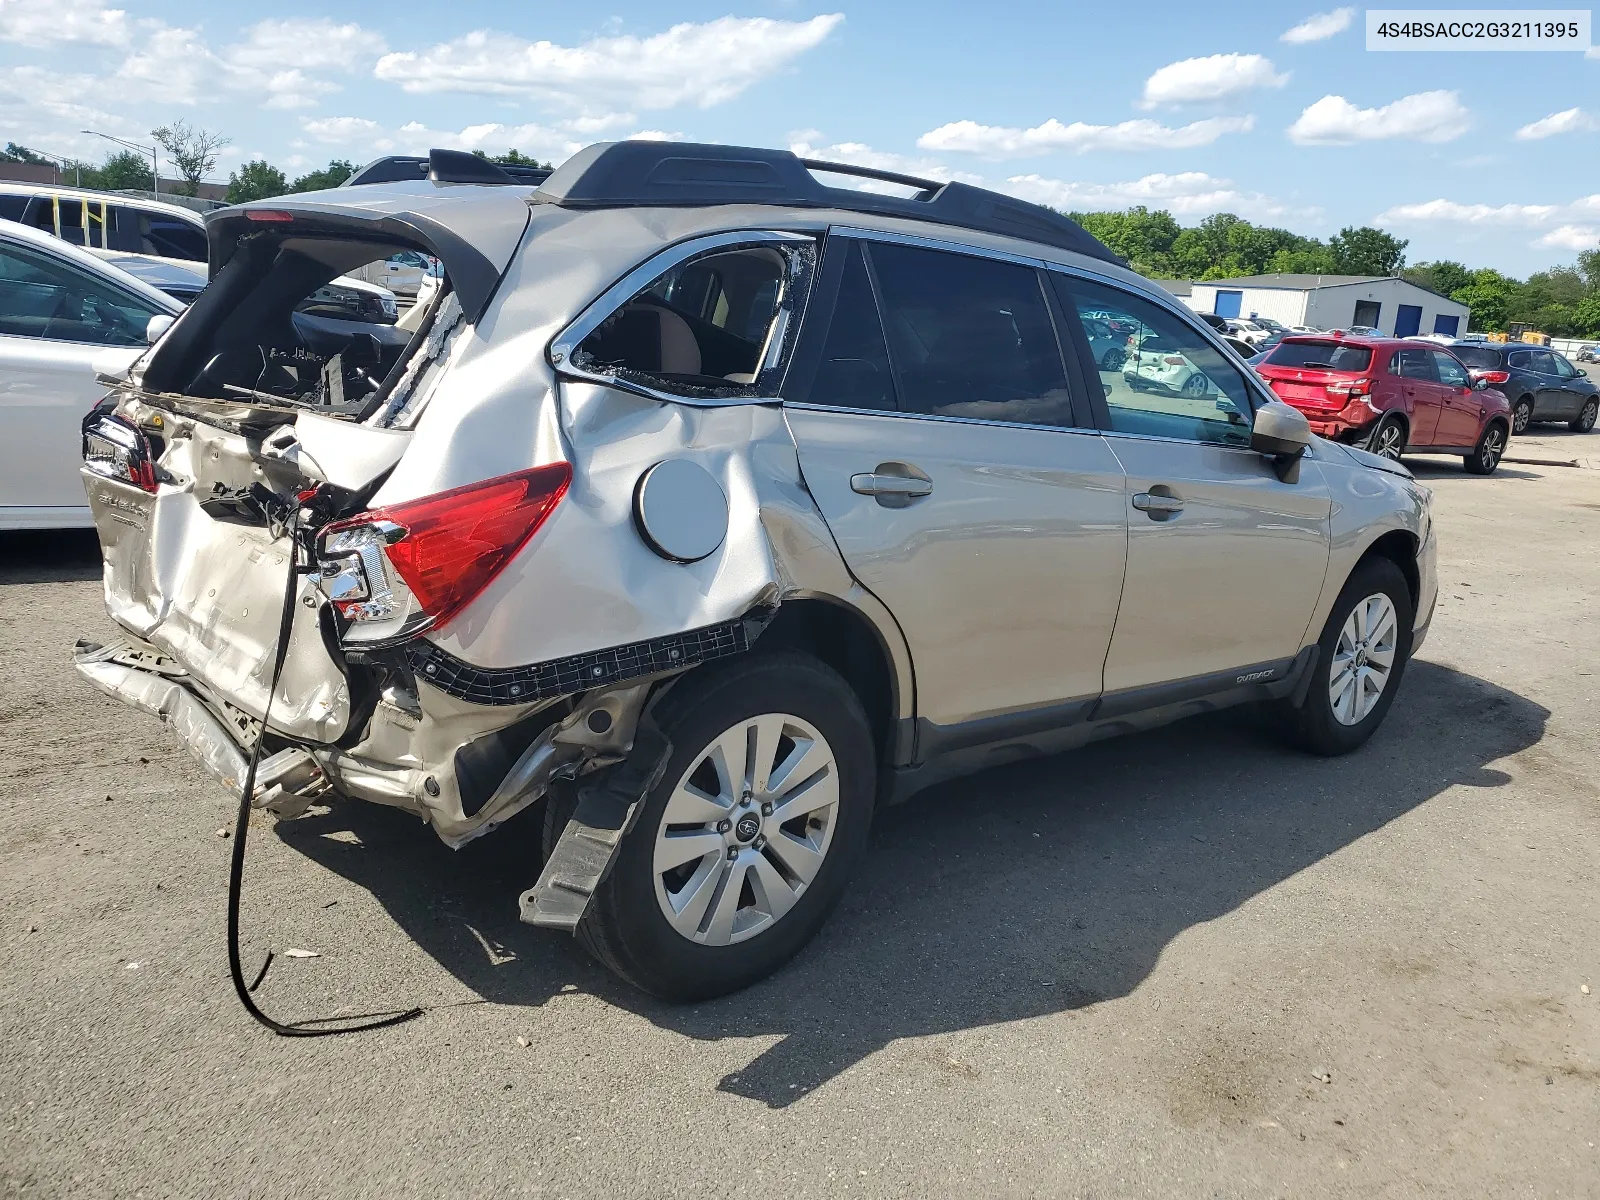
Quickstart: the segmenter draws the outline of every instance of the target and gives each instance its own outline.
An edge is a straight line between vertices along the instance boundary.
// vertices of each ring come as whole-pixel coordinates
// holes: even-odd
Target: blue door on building
[[[1459,336],[1459,317],[1455,315],[1438,314],[1435,319],[1433,333],[1453,337]]]
[[[1422,310],[1420,306],[1402,304],[1398,306],[1395,327],[1395,336],[1399,338],[1405,338],[1417,335],[1420,329]]]
[[[1242,291],[1236,290],[1219,290],[1215,294],[1215,311],[1216,315],[1227,318],[1237,318],[1241,313]]]

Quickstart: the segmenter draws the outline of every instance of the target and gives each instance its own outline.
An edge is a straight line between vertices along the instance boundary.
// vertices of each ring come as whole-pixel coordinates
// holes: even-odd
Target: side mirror
[[[1251,446],[1253,450],[1274,460],[1274,469],[1281,482],[1297,483],[1299,475],[1299,462],[1309,444],[1311,433],[1307,418],[1294,407],[1280,401],[1271,401],[1256,410],[1252,426]]]
[[[1483,391],[1490,385],[1487,376],[1479,372],[1473,372],[1471,375],[1471,389],[1474,391]]]
[[[151,317],[148,322],[145,333],[147,344],[154,345],[176,321],[175,317],[164,314],[158,314]]]

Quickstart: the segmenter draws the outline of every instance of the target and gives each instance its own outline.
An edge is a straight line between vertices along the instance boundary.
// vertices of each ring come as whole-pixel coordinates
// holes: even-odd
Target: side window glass
[[[149,252],[160,256],[204,261],[208,259],[207,239],[204,231],[192,224],[179,218],[168,217],[163,214],[149,214],[146,218],[148,232],[146,236],[153,247]]]
[[[1391,366],[1392,373],[1411,379],[1432,382],[1437,381],[1430,352],[1422,349],[1407,348],[1396,351]]]
[[[1514,369],[1527,370],[1532,368],[1530,361],[1530,354],[1523,352],[1519,353],[1512,353],[1507,356],[1507,367]]]
[[[891,359],[898,377],[901,407],[906,412],[1069,427],[1075,424],[1060,350],[1037,272],[1030,267],[969,255],[877,242],[866,247],[877,280]]]
[[[4,219],[19,222],[23,221],[27,206],[27,196],[4,194],[0,194],[0,219]]]
[[[0,333],[59,341],[114,346],[143,345],[149,319],[162,310],[27,247],[9,245],[0,251]]]
[[[1063,289],[1070,294],[1069,314],[1080,319],[1104,394],[1113,431],[1238,446],[1249,446],[1252,416],[1251,392],[1242,374],[1197,330],[1171,312],[1143,298],[1093,281],[1063,278]]]
[[[147,226],[138,210],[120,205],[111,205],[108,214],[108,243],[111,249],[131,253],[152,254],[157,253],[148,237]]]
[[[896,408],[894,388],[885,336],[860,247],[853,239],[840,239],[834,244],[842,246],[848,256],[817,372],[808,397],[814,403],[857,409],[892,410]]]
[[[1445,353],[1434,351],[1430,354],[1440,382],[1454,388],[1466,388],[1470,382],[1468,374],[1456,359]]]
[[[765,395],[768,382],[774,385],[791,346],[796,325],[792,308],[806,288],[815,252],[811,244],[756,245],[716,251],[683,261],[662,274],[606,318],[574,349],[572,361],[576,369],[627,379],[652,388],[692,396]]]

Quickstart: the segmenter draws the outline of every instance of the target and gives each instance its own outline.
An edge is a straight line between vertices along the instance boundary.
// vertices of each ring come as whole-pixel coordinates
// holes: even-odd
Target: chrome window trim
[[[830,227],[827,235],[870,241],[889,243],[1004,261],[1040,270],[1047,265],[1043,259],[946,239],[847,225]]]
[[[596,297],[552,340],[545,354],[559,377],[600,384],[661,401],[707,407],[778,403],[781,397],[740,395],[727,397],[690,396],[653,387],[613,375],[585,370],[572,364],[572,355],[585,338],[609,315],[665,272],[691,258],[721,249],[743,246],[820,244],[820,235],[765,229],[747,229],[697,236],[661,250],[638,265]],[[780,311],[780,316],[792,310],[793,304]],[[791,316],[783,325],[786,333]],[[763,372],[771,367],[762,363]]]
[[[864,409],[832,405],[818,402],[781,400],[782,406],[786,409],[953,423],[1094,436],[1104,436],[1105,432],[1091,426],[1074,425],[1068,426],[917,412],[908,412],[896,409]]]

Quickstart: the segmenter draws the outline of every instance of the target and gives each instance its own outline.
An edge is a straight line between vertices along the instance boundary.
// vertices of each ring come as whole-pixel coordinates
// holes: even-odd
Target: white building
[[[1388,335],[1402,337],[1436,333],[1456,336],[1467,332],[1469,311],[1468,307],[1401,278],[1303,274],[1268,274],[1193,283],[1184,301],[1194,310],[1229,317],[1265,316],[1288,326],[1306,325],[1320,329],[1334,329],[1360,325],[1378,328]]]

